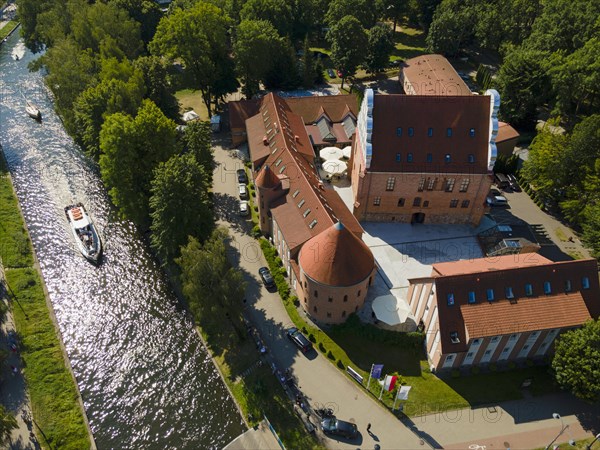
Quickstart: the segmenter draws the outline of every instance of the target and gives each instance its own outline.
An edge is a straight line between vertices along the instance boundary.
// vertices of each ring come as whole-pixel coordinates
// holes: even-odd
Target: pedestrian
[[[366,429],[368,433],[370,433],[371,423],[368,423],[367,427]]]

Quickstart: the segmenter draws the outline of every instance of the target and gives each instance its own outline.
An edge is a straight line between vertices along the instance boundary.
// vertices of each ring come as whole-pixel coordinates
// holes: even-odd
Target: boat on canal
[[[90,217],[82,203],[79,203],[65,207],[65,213],[70,225],[74,237],[79,250],[85,258],[94,263],[98,263],[102,250],[102,243],[95,227]]]
[[[34,105],[28,101],[26,101],[26,113],[32,118],[38,121],[41,121],[42,117],[41,111]]]

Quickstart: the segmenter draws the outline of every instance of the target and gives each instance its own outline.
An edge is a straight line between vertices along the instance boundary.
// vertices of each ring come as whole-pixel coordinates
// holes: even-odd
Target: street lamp
[[[586,445],[586,450],[591,450],[593,444],[599,439],[600,439],[600,433],[598,433],[595,437],[593,441]]]
[[[545,450],[549,450],[552,445],[564,432],[569,426],[569,424],[565,425],[561,416],[557,413],[553,413],[552,417],[555,419],[559,419],[561,422],[561,429],[559,433],[557,435],[545,448]],[[575,445],[575,441],[572,439],[570,439],[569,442],[570,445],[573,446]]]

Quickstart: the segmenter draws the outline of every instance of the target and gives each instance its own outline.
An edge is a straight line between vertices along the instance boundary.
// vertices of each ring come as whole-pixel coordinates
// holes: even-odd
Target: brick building
[[[485,200],[492,182],[490,174],[496,159],[495,139],[498,127],[497,113],[499,105],[499,97],[496,91],[490,90],[484,96],[375,95],[371,89],[367,89],[360,109],[350,164],[354,203],[354,214],[358,220],[421,223],[465,223],[477,225],[485,211]]]
[[[585,321],[600,316],[600,292],[596,259],[553,262],[537,254],[522,254],[435,264],[430,277],[410,280],[408,300],[412,312],[426,334],[426,349],[430,366],[434,370],[448,369],[530,358],[540,358],[553,352],[553,340],[563,331],[581,326]]]

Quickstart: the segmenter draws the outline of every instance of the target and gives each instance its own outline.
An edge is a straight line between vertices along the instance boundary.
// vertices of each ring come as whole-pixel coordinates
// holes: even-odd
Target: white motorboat
[[[102,250],[102,243],[94,225],[89,216],[82,203],[79,203],[65,207],[65,212],[78,248],[84,257],[90,261],[96,263],[99,261]]]
[[[26,111],[29,116],[34,119],[39,121],[42,119],[42,115],[40,110],[34,105],[27,101],[26,102]]]

